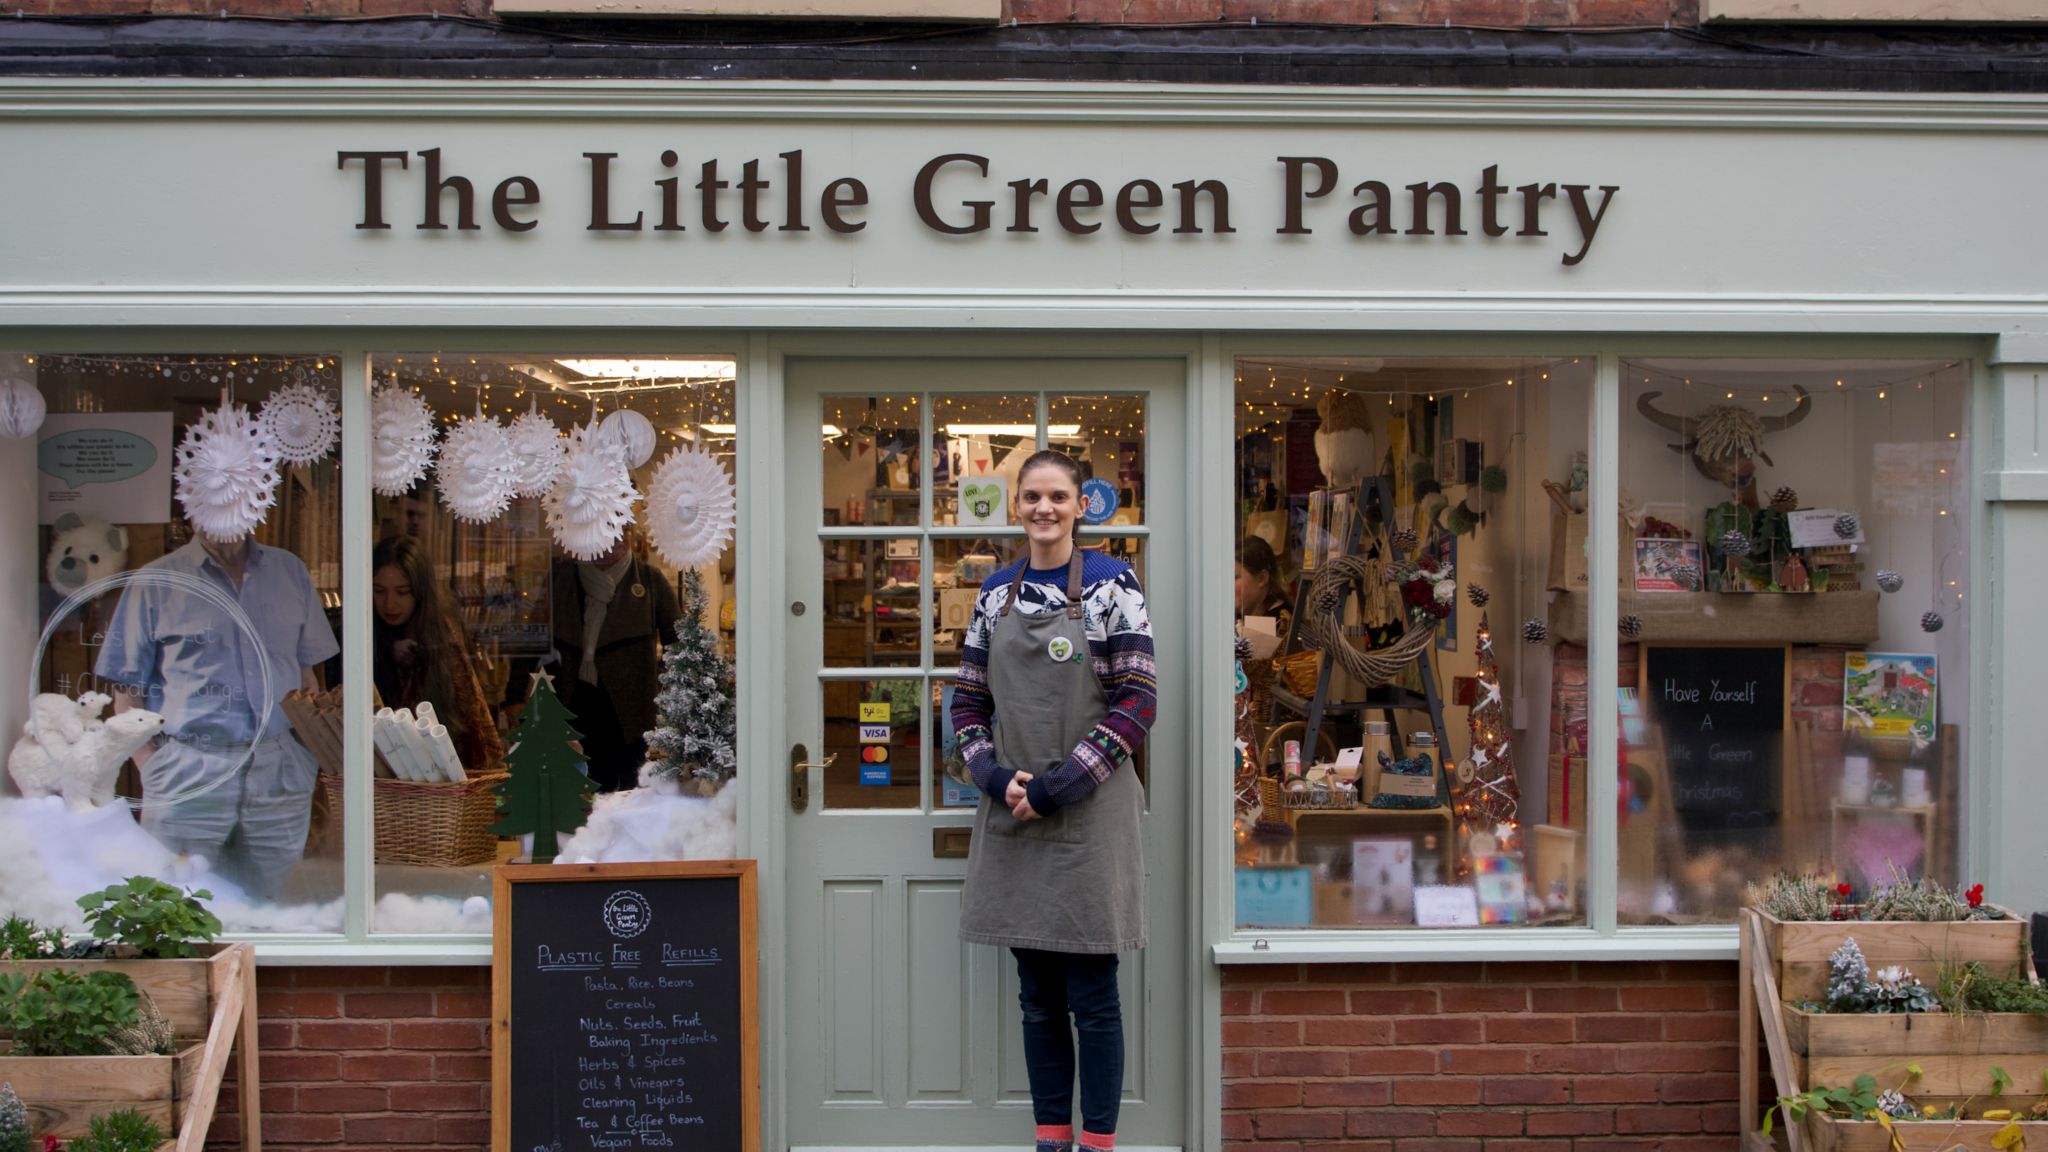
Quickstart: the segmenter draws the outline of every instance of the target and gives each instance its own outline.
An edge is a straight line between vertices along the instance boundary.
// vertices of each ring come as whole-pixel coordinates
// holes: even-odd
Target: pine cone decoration
[[[1542,619],[1532,617],[1523,624],[1522,631],[1523,637],[1526,642],[1534,644],[1545,644],[1548,639],[1548,630],[1547,625]]]
[[[1883,592],[1890,593],[1897,593],[1903,586],[1903,578],[1899,572],[1887,569],[1880,569],[1876,574],[1876,583]]]
[[[1316,593],[1313,608],[1320,615],[1333,617],[1340,613],[1346,589],[1343,584],[1334,582],[1325,586]]]
[[[1391,542],[1396,549],[1405,552],[1413,551],[1418,546],[1418,538],[1416,532],[1409,528],[1396,528],[1391,535]]]
[[[1483,586],[1476,582],[1468,583],[1467,590],[1468,600],[1474,608],[1485,608],[1490,600],[1490,592]]]
[[[1788,486],[1778,488],[1772,495],[1770,505],[1772,509],[1780,511],[1789,511],[1797,508],[1799,501],[1797,492]]]
[[[1833,527],[1837,536],[1845,540],[1852,539],[1858,535],[1860,530],[1860,522],[1854,514],[1844,513],[1836,518]]]
[[[1643,627],[1640,617],[1634,614],[1625,614],[1618,619],[1617,626],[1619,632],[1624,638],[1633,639],[1640,637]]]
[[[1253,654],[1252,643],[1248,637],[1241,634],[1235,638],[1235,655],[1237,660],[1242,661],[1251,659]]]
[[[1923,632],[1934,633],[1940,631],[1944,625],[1945,621],[1939,613],[1931,611],[1922,616],[1920,622]]]
[[[1730,529],[1719,538],[1720,551],[1726,556],[1737,558],[1747,557],[1751,550],[1751,544],[1749,538],[1739,530]]]

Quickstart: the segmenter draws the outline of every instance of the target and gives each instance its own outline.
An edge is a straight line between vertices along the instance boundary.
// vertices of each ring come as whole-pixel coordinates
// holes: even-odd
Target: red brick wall
[[[1737,1126],[1737,975],[1734,963],[1563,963],[1235,966],[1224,971],[1223,1133],[1227,1152],[1724,1152],[1735,1146]]]
[[[260,1067],[265,1152],[364,1150],[482,1150],[489,1144],[489,970],[485,968],[259,968]],[[208,1148],[239,1148],[236,1091],[225,1088]]]
[[[1698,0],[1004,0],[1003,22],[1141,25],[1284,21],[1352,25],[1445,24],[1494,27],[1578,27],[1698,25]],[[436,13],[484,17],[491,14],[490,0],[15,0],[7,5],[33,15],[109,15],[132,14],[214,16],[224,11],[236,15],[312,17],[349,17]]]

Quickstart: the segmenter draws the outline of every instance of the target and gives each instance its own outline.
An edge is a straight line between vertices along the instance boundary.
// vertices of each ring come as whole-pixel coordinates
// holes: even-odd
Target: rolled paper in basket
[[[431,702],[423,700],[414,705],[415,720],[421,729],[429,729],[435,724],[439,722],[437,714]]]
[[[451,737],[445,725],[435,723],[425,730],[433,751],[435,765],[442,779],[452,782],[462,782],[468,780]]]
[[[411,779],[410,767],[397,743],[391,708],[382,708],[374,715],[372,733],[374,747],[382,754],[394,777],[401,779]]]
[[[444,778],[437,768],[430,740],[416,720],[407,720],[408,710],[401,709],[393,718],[397,723],[397,731],[417,774],[415,779],[429,783],[443,782]]]

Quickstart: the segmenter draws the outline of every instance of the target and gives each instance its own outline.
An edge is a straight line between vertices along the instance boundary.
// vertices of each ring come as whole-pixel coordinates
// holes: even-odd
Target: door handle
[[[837,753],[829,754],[821,761],[815,762],[809,761],[806,744],[798,743],[792,746],[790,764],[791,775],[790,788],[790,800],[793,812],[804,813],[809,805],[809,770],[814,767],[821,769],[829,768],[837,759]]]

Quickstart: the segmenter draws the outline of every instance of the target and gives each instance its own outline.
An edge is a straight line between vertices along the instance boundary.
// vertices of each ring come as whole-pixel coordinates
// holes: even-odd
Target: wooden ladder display
[[[1307,699],[1296,696],[1277,685],[1272,689],[1273,707],[1272,722],[1278,723],[1283,709],[1300,715],[1306,724],[1302,744],[1307,757],[1314,759],[1324,719],[1345,715],[1363,715],[1377,709],[1392,728],[1399,748],[1401,730],[1395,714],[1402,711],[1425,711],[1429,716],[1430,729],[1441,742],[1445,737],[1443,710],[1429,647],[1415,657],[1423,690],[1419,695],[1393,683],[1369,689],[1367,700],[1361,703],[1331,703],[1328,698],[1336,661],[1326,656],[1320,660],[1315,689]],[[1353,506],[1344,526],[1341,555],[1356,554],[1360,543],[1360,526],[1367,512],[1356,488],[1318,489],[1327,494],[1354,493]],[[1307,602],[1313,569],[1304,566],[1296,591],[1294,614],[1282,652],[1283,656],[1297,652],[1303,614],[1312,607]],[[1372,490],[1385,523],[1391,525],[1394,502],[1388,476],[1375,479]],[[1437,784],[1441,800],[1448,786],[1443,761],[1449,751],[1439,743]],[[1388,561],[1404,559],[1388,532]],[[1355,588],[1351,593],[1363,616],[1364,592]]]

